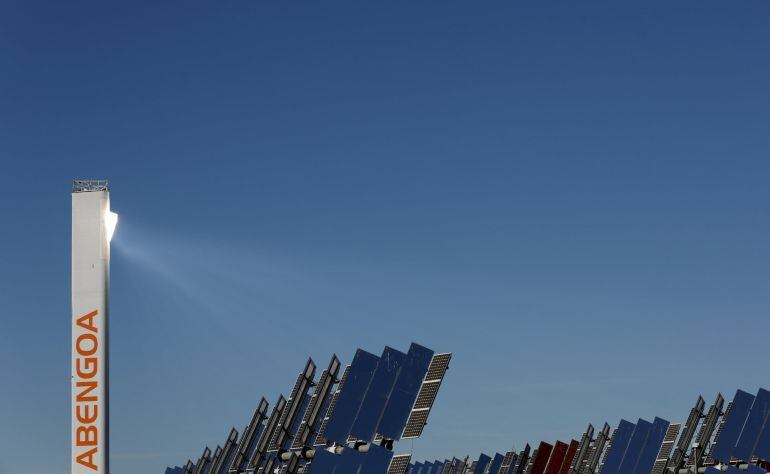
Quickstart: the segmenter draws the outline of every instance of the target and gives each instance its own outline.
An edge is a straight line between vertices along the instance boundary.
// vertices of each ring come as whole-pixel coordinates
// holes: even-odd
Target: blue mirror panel
[[[648,474],[652,471],[658,454],[662,445],[670,423],[666,420],[656,417],[653,422],[646,442],[639,457],[634,474]]]
[[[729,462],[743,427],[746,420],[755,397],[748,393],[738,389],[733,400],[729,415],[723,426],[717,442],[712,451],[712,457],[716,460],[725,463]]]
[[[412,343],[408,352],[401,371],[397,378],[379,424],[376,431],[384,437],[390,439],[399,440],[403,431],[434,353],[433,351],[417,344]]]
[[[770,460],[770,416],[768,416],[765,421],[762,431],[753,454],[761,459],[766,460]]]
[[[353,449],[345,449],[339,459],[335,470],[335,474],[350,474],[359,473],[366,454],[357,451]]]
[[[369,450],[363,457],[360,473],[365,474],[369,473],[376,474],[385,474],[387,471],[393,456],[393,452],[387,449],[377,445],[370,445]]]
[[[652,424],[645,420],[639,419],[626,449],[618,471],[620,473],[633,473],[635,470],[642,450],[647,440]]]
[[[489,472],[491,474],[497,474],[502,464],[502,463],[504,456],[497,452],[491,462]]]
[[[759,438],[770,410],[770,392],[761,388],[755,397],[751,408],[733,452],[732,456],[740,460],[749,461],[754,453]]]
[[[473,474],[483,474],[488,464],[490,463],[491,459],[488,455],[482,453],[479,458],[474,469]]]
[[[333,474],[340,456],[320,448],[315,451],[310,468],[309,474]]]
[[[358,349],[355,355],[348,374],[326,428],[324,435],[325,439],[334,441],[343,445],[347,443],[347,438],[358,414],[364,396],[370,383],[379,358],[371,353]]]
[[[611,442],[610,451],[607,457],[602,470],[602,474],[617,474],[632,435],[636,425],[626,420],[621,420],[613,438]]]
[[[380,357],[371,382],[362,403],[357,417],[351,429],[350,434],[360,440],[370,442],[374,439],[376,430],[382,418],[388,400],[393,390],[396,381],[402,369],[407,355],[387,346]]]

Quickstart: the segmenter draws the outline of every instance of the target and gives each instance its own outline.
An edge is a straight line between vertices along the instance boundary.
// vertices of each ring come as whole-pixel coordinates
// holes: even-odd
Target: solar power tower
[[[71,301],[72,305],[71,340],[71,474],[105,474],[109,472],[109,363],[108,306],[110,255],[110,242],[117,223],[117,215],[110,210],[109,186],[106,180],[74,180],[72,192],[72,220]]]

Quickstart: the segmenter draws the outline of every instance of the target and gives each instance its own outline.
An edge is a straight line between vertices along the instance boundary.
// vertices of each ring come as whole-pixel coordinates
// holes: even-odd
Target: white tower
[[[72,334],[71,347],[72,355],[71,378],[72,389],[71,410],[71,474],[95,473],[109,474],[109,391],[108,314],[110,243],[117,221],[117,215],[110,211],[109,187],[106,180],[75,180],[73,184],[72,203]]]

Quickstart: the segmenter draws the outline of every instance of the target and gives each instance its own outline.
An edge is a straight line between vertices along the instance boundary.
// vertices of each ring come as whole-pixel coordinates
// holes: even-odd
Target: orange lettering
[[[80,335],[76,341],[76,349],[79,355],[85,356],[89,356],[94,354],[98,347],[98,341],[95,335],[89,333]],[[91,347],[88,349],[84,349],[82,346],[82,342],[86,340],[91,341]]]
[[[97,309],[77,319],[76,324],[85,331],[76,338],[74,347],[76,354],[74,375],[75,387],[75,401],[74,414],[78,425],[75,430],[75,445],[86,450],[76,456],[76,463],[92,471],[99,471],[95,463],[99,449],[99,427],[94,424],[98,421],[99,405],[99,381],[95,379],[99,372],[99,360],[95,355],[99,348],[98,333],[95,318],[98,314]]]
[[[91,424],[95,422],[97,418],[98,414],[98,405],[76,405],[76,415],[77,419],[80,423],[87,424]],[[86,414],[81,414],[81,407]],[[94,413],[90,414],[90,409],[93,408],[93,412]]]
[[[77,394],[76,398],[76,402],[93,402],[97,401],[97,395],[88,396],[84,396],[92,391],[96,389],[98,385],[96,381],[84,382],[76,382],[76,387],[80,388],[83,387],[87,388]]]
[[[79,377],[84,378],[91,378],[97,374],[98,370],[98,359],[91,357],[87,357],[83,359],[77,358],[76,361],[76,372]],[[87,372],[81,371],[81,359],[85,362]]]
[[[92,448],[87,451],[77,456],[77,462],[82,465],[92,470],[96,471],[97,467],[94,463],[93,457],[97,453],[98,449],[96,448]]]
[[[85,329],[89,330],[93,332],[98,332],[98,328],[94,324],[94,317],[98,314],[98,310],[95,310],[77,319],[77,325]],[[84,321],[88,321],[88,324],[84,324]]]
[[[98,431],[95,426],[82,426],[77,428],[76,433],[76,446],[97,446],[97,437]]]

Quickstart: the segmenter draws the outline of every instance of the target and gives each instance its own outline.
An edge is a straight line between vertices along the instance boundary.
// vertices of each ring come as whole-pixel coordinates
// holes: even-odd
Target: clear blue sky
[[[456,355],[423,439],[397,448],[430,459],[579,436],[586,424],[658,415],[681,421],[697,395],[770,386],[767,337],[770,290],[770,1],[348,2],[42,2],[5,0],[0,7],[0,213],[2,327],[0,338],[0,474],[68,472],[70,179],[77,176],[111,179],[113,207],[122,215],[112,253],[112,461],[115,474],[156,473],[224,440],[231,425],[241,429],[260,397],[286,392],[308,354],[324,365],[334,350],[348,362],[357,346],[378,353],[386,343],[405,350],[411,340]]]

